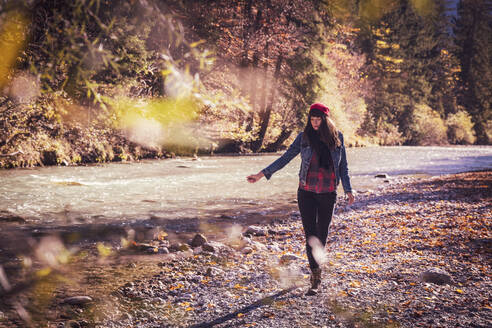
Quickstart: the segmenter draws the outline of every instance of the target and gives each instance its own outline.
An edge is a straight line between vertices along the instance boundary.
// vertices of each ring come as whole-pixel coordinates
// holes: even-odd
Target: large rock
[[[451,284],[452,282],[451,277],[444,271],[439,269],[433,268],[421,273],[420,277],[421,281],[440,285],[447,284]]]
[[[268,233],[271,235],[285,235],[291,232],[287,229],[274,229],[270,228],[269,230],[268,228]]]
[[[183,252],[188,251],[192,250],[191,249],[188,244],[186,244],[182,243],[178,245],[178,250]]]
[[[257,250],[258,251],[266,251],[267,249],[267,245],[266,247],[263,243],[256,241],[251,241],[250,246]]]
[[[191,249],[189,245],[184,243],[179,243],[179,242],[177,243],[173,243],[169,246],[168,251],[171,252],[181,252],[190,251]]]
[[[277,243],[274,243],[270,244],[266,246],[268,250],[274,252],[278,253],[282,252],[281,248],[279,247]]]
[[[247,228],[245,233],[243,234],[246,236],[252,235],[257,236],[265,236],[267,232],[267,229],[264,227],[253,225],[252,225]]]
[[[210,277],[214,277],[223,275],[225,273],[221,269],[213,267],[208,267],[206,271],[205,276]]]
[[[193,253],[194,255],[198,255],[202,253],[203,252],[203,248],[201,246],[193,248]]]
[[[133,249],[137,251],[151,254],[158,253],[159,250],[158,247],[150,244],[144,243],[135,243],[137,244],[132,244],[130,247]]]
[[[6,211],[0,211],[0,222],[10,222],[25,223],[26,221],[25,219],[21,217],[16,215],[12,215],[12,214]]]
[[[205,236],[201,234],[196,234],[192,240],[190,244],[193,248],[201,246],[207,242],[207,240]]]
[[[249,254],[253,252],[253,249],[252,248],[248,246],[248,247],[243,248],[241,251],[241,253],[245,254]]]
[[[301,260],[301,258],[295,255],[291,254],[286,254],[282,256],[279,261],[281,265],[282,264],[287,264],[293,261]]]
[[[210,241],[202,245],[203,252],[204,251],[212,253],[216,253],[222,249],[224,249],[226,246],[223,244],[219,242]]]

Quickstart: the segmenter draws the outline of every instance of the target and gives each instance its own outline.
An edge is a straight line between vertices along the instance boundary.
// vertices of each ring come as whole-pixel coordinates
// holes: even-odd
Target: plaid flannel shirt
[[[313,152],[309,168],[306,179],[306,184],[302,185],[301,183],[299,187],[304,190],[316,193],[326,193],[335,191],[335,174],[332,168],[328,169],[324,168],[320,166],[319,159],[315,152]]]

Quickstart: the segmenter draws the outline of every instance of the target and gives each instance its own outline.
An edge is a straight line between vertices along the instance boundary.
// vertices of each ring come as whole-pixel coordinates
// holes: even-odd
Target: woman
[[[313,240],[318,239],[324,249],[336,199],[336,189],[340,181],[347,196],[349,205],[354,202],[348,171],[346,156],[342,133],[338,131],[329,117],[329,108],[321,103],[311,104],[307,124],[303,132],[299,133],[295,140],[284,154],[270,165],[258,173],[248,176],[247,180],[252,184],[264,177],[268,179],[277,171],[281,169],[300,153],[302,158],[299,175],[298,204],[306,239],[306,250],[311,272],[311,287],[307,294],[312,295],[316,293],[321,281],[321,268],[313,256],[312,246]]]

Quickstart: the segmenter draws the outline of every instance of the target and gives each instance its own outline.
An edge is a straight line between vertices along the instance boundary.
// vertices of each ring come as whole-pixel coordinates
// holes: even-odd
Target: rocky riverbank
[[[301,222],[297,213],[260,224],[245,226],[239,222],[218,226],[202,225],[202,234],[175,234],[158,230],[150,239],[136,241],[124,237],[117,243],[86,242],[68,249],[70,254],[62,266],[59,258],[47,271],[37,270],[35,276],[25,267],[16,278],[12,278],[10,292],[4,293],[0,317],[0,324],[6,327],[23,326],[29,321],[35,326],[60,327],[488,327],[492,321],[491,275],[492,218],[492,171],[467,173],[430,178],[387,179],[380,188],[357,195],[357,202],[349,207],[341,198],[331,227],[324,257],[322,291],[316,296],[305,296],[309,281]],[[63,248],[60,242],[52,239],[50,247]]]
[[[166,158],[171,157],[171,153],[156,147],[146,147],[131,141],[125,133],[113,127],[115,122],[110,122],[109,118],[87,107],[77,106],[65,99],[46,96],[35,105],[18,104],[0,95],[0,169],[8,168],[60,165],[73,165],[108,162],[132,161],[147,158]]]

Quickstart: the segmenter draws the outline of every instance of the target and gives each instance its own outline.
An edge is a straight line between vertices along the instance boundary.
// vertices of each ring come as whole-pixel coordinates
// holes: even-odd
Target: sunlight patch
[[[144,101],[128,99],[121,99],[115,102],[114,106],[116,115],[118,119],[118,124],[123,133],[131,140],[146,147],[173,146],[193,149],[200,145],[200,137],[199,127],[194,124],[194,120],[198,117],[197,106],[190,98],[181,98],[179,99],[161,99]]]
[[[17,58],[25,43],[26,34],[27,20],[20,12],[14,12],[6,17],[5,22],[0,28],[0,49],[2,49],[2,58],[0,61],[0,88],[2,88],[9,82],[9,71],[14,65]]]

